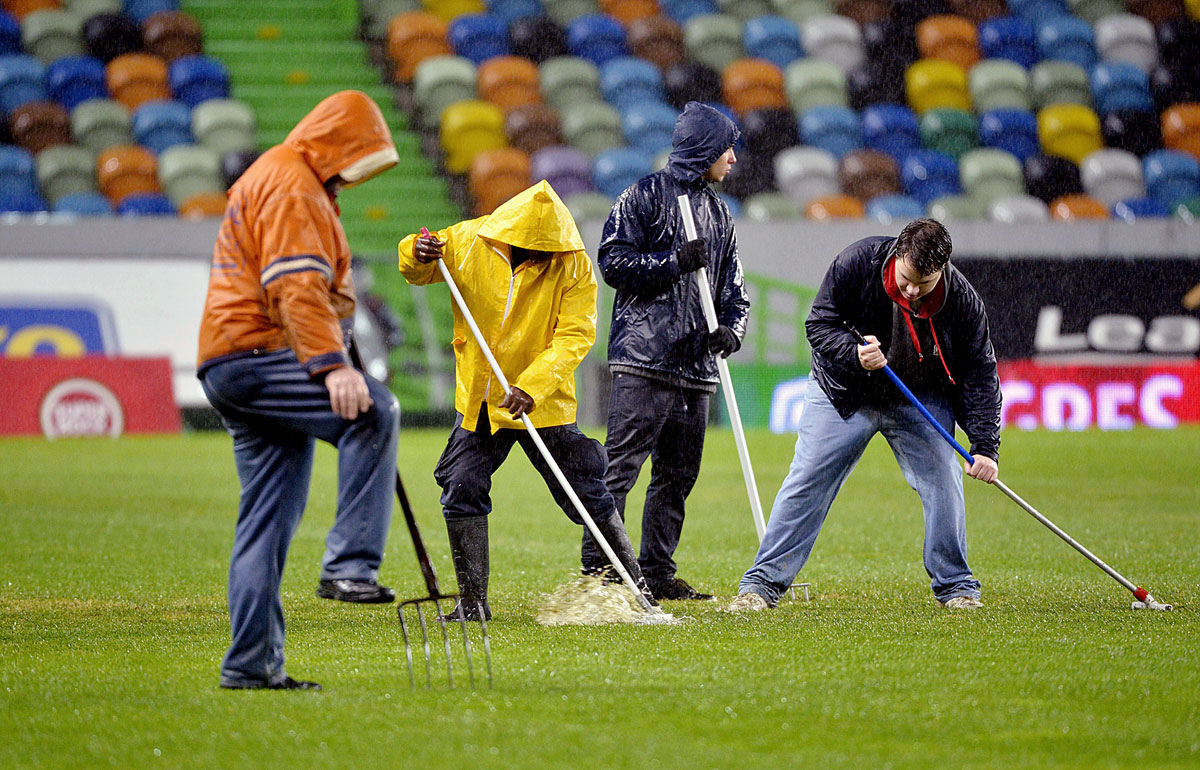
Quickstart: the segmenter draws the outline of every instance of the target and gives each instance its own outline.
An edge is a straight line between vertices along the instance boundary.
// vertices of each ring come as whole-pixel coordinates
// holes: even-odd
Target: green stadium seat
[[[1038,110],[1055,104],[1070,103],[1091,107],[1091,95],[1088,74],[1084,68],[1074,63],[1063,61],[1042,61],[1034,67],[1030,75],[1033,107]]]
[[[1125,3],[1121,0],[1066,0],[1072,14],[1081,18],[1093,24],[1100,19],[1108,15],[1126,12]]]
[[[736,18],[720,14],[707,14],[690,18],[684,25],[684,40],[690,59],[710,67],[719,72],[734,61],[743,57],[742,24]]]
[[[250,150],[256,148],[255,117],[253,110],[245,103],[230,99],[210,99],[196,106],[191,112],[191,121],[192,133],[197,142],[215,151],[222,156],[230,152]]]
[[[769,0],[717,0],[718,7],[722,14],[728,15],[743,23],[757,17],[770,14],[772,10]]]
[[[73,14],[63,10],[42,10],[28,14],[21,22],[22,44],[26,52],[36,57],[45,64],[49,64],[57,59],[67,56],[81,55],[85,52],[82,37],[82,20]]]
[[[93,153],[82,147],[75,145],[60,145],[48,148],[37,154],[35,160],[38,181],[44,198],[53,206],[64,196],[79,193],[96,192],[96,159]]]
[[[422,10],[420,0],[361,0],[361,6],[362,32],[365,37],[372,40],[384,40],[388,34],[389,24],[392,18],[402,13]]]
[[[198,145],[177,145],[166,150],[159,156],[158,171],[160,184],[173,205],[177,208],[194,196],[203,193],[221,192],[224,188],[221,173],[220,156],[212,149]]]
[[[846,78],[842,70],[832,63],[817,59],[808,58],[794,61],[785,69],[785,90],[793,112],[799,115],[813,107],[822,106],[849,106]]]
[[[563,200],[576,221],[580,223],[588,221],[605,221],[609,215],[614,201],[602,192],[581,192],[569,196]]]
[[[970,94],[976,112],[980,114],[998,109],[1010,109],[1031,110],[1031,103],[1029,75],[1025,68],[1015,62],[1005,59],[989,59],[980,62],[971,69],[968,76]]]
[[[757,222],[797,220],[803,218],[804,214],[803,208],[799,202],[787,195],[780,193],[765,192],[748,197],[744,202],[743,208],[744,216],[749,219]]]
[[[420,114],[420,122],[423,127],[434,127],[439,125],[441,115],[445,108],[457,102],[476,99],[476,66],[467,58],[455,56],[438,56],[424,60],[417,66],[413,83],[413,97]]]
[[[539,68],[540,89],[546,102],[553,107],[560,110],[576,104],[598,102],[602,100],[599,83],[599,72],[595,64],[582,58],[570,56],[548,58]]]
[[[789,19],[801,25],[810,18],[832,14],[833,10],[830,0],[770,0],[774,13]]]
[[[111,99],[93,99],[80,103],[71,113],[72,135],[77,143],[98,155],[108,148],[115,146],[133,144],[130,113],[125,106]]]
[[[979,145],[977,119],[972,113],[962,110],[945,108],[930,110],[920,117],[920,132],[922,145],[928,149],[936,150],[956,158]]]
[[[565,28],[571,21],[582,16],[599,13],[600,10],[595,0],[543,0],[543,4],[549,16],[559,25]]]
[[[928,215],[936,220],[944,222],[956,220],[977,220],[984,219],[986,214],[986,205],[982,202],[967,195],[956,195],[939,197],[931,202],[927,210]]]
[[[582,151],[593,158],[602,151],[616,147],[621,147],[625,144],[622,132],[620,116],[616,109],[606,103],[594,102],[570,105],[561,111],[562,127],[564,137],[570,145]]]
[[[124,3],[120,0],[63,0],[64,8],[83,22],[94,16],[102,14],[117,14],[124,13]]]
[[[1006,151],[990,148],[978,148],[965,153],[959,158],[960,174],[963,189],[966,194],[986,206],[998,197],[1025,194],[1024,177],[1021,163],[1016,157]]]

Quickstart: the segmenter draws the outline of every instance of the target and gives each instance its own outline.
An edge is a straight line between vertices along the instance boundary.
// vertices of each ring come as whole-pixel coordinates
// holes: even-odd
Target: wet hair
[[[934,219],[921,218],[912,221],[903,228],[896,240],[895,251],[897,257],[906,259],[911,266],[923,275],[930,275],[944,269],[950,258],[953,248],[950,236],[944,225]]]

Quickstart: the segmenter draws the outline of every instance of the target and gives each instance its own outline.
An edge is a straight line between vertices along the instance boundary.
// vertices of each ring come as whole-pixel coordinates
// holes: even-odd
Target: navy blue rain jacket
[[[716,361],[707,348],[707,328],[694,276],[681,273],[675,252],[686,240],[677,198],[684,193],[689,194],[698,236],[707,241],[706,267],[719,324],[730,328],[741,341],[745,334],[749,308],[730,210],[702,177],[715,161],[737,141],[740,130],[721,112],[697,102],[689,102],[677,122],[673,135],[673,149],[666,168],[643,178],[620,194],[604,227],[597,260],[604,281],[616,290],[609,341],[609,365],[634,367],[678,379],[715,385],[718,381]]]
[[[899,312],[883,285],[883,271],[893,250],[895,238],[881,236],[865,238],[850,245],[837,256],[825,275],[805,325],[812,352],[812,375],[844,420],[864,405],[881,405],[894,402],[895,386],[882,371],[866,371],[858,360],[856,340],[844,324],[851,323],[861,334],[877,336],[884,350],[890,349],[894,312]],[[942,276],[947,285],[944,305],[932,316],[939,348],[954,382],[949,391],[956,423],[964,429],[971,443],[970,452],[998,459],[1001,398],[1000,385],[983,302],[964,276],[949,263]]]

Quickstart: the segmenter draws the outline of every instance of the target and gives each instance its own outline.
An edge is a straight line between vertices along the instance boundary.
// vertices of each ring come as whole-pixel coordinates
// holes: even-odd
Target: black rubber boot
[[[614,513],[605,520],[596,522],[597,527],[616,555],[623,566],[652,607],[659,605],[653,596],[643,576],[632,545],[621,517]]]
[[[480,621],[480,605],[482,605],[484,619],[491,620],[491,614],[487,599],[487,593],[490,570],[488,523],[486,515],[468,518],[446,520],[452,558],[459,588],[460,600],[452,612],[444,619]]]

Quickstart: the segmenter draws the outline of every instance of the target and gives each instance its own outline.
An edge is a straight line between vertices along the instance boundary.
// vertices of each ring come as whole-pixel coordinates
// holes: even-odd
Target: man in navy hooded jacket
[[[620,194],[606,223],[597,255],[602,278],[616,290],[609,343],[609,367],[613,376],[606,447],[609,461],[606,482],[623,519],[626,498],[648,456],[652,458],[651,477],[644,507],[639,563],[652,593],[657,599],[712,599],[677,577],[673,555],[678,545],[685,514],[685,500],[698,478],[710,398],[719,384],[715,355],[727,356],[740,348],[750,309],[730,211],[710,186],[723,179],[737,159],[733,148],[740,131],[725,114],[697,102],[689,102],[678,119],[672,137],[673,148],[666,168],[643,178]],[[693,272],[702,266],[708,271],[719,327],[708,332]],[[585,572],[600,573],[608,562],[585,531],[582,559]],[[688,243],[683,227],[677,197],[686,193],[690,199],[699,239]]]

